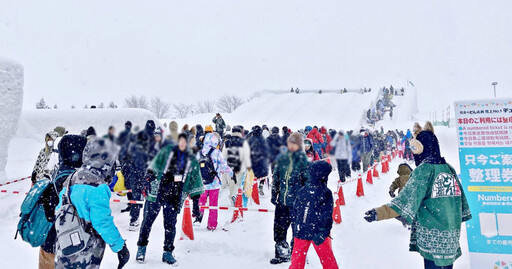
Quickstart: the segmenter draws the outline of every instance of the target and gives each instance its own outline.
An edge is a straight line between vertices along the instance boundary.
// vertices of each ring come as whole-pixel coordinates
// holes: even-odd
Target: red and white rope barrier
[[[9,182],[1,183],[0,186],[3,186],[15,183],[20,182],[24,180],[29,179],[32,177],[30,176],[23,178],[14,180]]]

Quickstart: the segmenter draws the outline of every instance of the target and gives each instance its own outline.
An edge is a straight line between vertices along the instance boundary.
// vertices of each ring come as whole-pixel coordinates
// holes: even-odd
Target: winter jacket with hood
[[[248,140],[251,151],[251,157],[252,167],[254,174],[256,178],[263,178],[268,176],[269,172],[269,155],[270,151],[267,142],[262,135],[262,128],[256,125],[252,132],[252,136]]]
[[[174,144],[176,144],[178,140],[178,134],[179,136],[178,129],[178,125],[176,121],[171,121],[169,124],[170,136],[169,134],[168,140],[172,140]]]
[[[295,152],[289,152],[282,154],[278,157],[273,175],[272,190],[272,196],[271,200],[273,204],[279,204],[292,207],[294,203],[299,189],[305,185],[308,176],[307,173],[308,160],[304,150],[299,150]]]
[[[322,136],[324,141],[322,146],[322,150],[323,154],[328,154],[331,152],[332,148],[331,144],[332,138],[328,133],[326,127],[322,126],[320,130],[320,132]]]
[[[52,174],[53,167],[49,169],[48,165],[55,145],[51,147],[48,146],[48,141],[53,140],[54,144],[58,136],[57,132],[52,131],[45,134],[45,144],[44,148],[40,151],[33,169],[33,173],[38,181],[44,177],[50,178]]]
[[[209,133],[205,135],[203,147],[200,153],[205,156],[209,153],[212,148],[214,149],[210,155],[214,165],[216,172],[219,174],[212,183],[205,185],[205,190],[215,190],[221,188],[221,181],[219,175],[226,173],[233,177],[233,171],[228,165],[221,152],[217,147],[219,144],[219,138],[213,133]]]
[[[99,265],[103,254],[105,243],[109,245],[113,252],[119,252],[123,247],[125,243],[119,231],[115,225],[110,207],[111,192],[108,185],[114,174],[114,165],[117,158],[117,150],[114,144],[108,140],[92,137],[87,144],[83,153],[83,165],[64,183],[64,187],[60,194],[60,201],[57,207],[57,213],[62,204],[62,196],[67,190],[68,181],[71,180],[70,185],[70,199],[75,208],[79,217],[84,220],[86,230],[90,231],[91,236],[88,247],[81,252],[72,256],[64,256],[61,251],[58,241],[55,248],[56,260],[56,268],[64,268],[70,261],[83,264],[84,268],[93,265]],[[101,253],[100,257],[96,256]]]
[[[324,240],[329,237],[333,222],[332,213],[333,215],[333,194],[327,186],[328,177],[332,169],[331,165],[324,161],[312,162],[308,167],[308,173],[309,177],[305,185],[297,193],[295,202],[293,207],[294,211],[293,218],[293,222],[294,236],[300,239],[311,241],[318,236]]]
[[[346,135],[341,136],[337,133],[334,138],[331,142],[331,146],[335,148],[334,153],[335,151],[334,155],[335,159],[340,160],[347,160],[350,164],[352,161],[352,149],[349,137],[345,134]]]
[[[205,133],[203,127],[199,124],[197,124],[196,127],[196,132],[195,141],[196,143],[195,148],[196,146],[197,150],[202,149],[203,145],[203,143],[201,137],[203,137]]]
[[[412,173],[408,182],[396,198],[388,204],[376,209],[377,213],[377,219],[381,220],[400,216],[412,225],[410,243],[410,251],[419,252],[425,259],[434,261],[437,266],[445,266],[452,265],[457,258],[461,256],[461,251],[459,243],[461,227],[461,223],[471,219],[471,214],[463,188],[455,170],[441,156],[437,139],[432,131],[428,130],[420,132],[416,138],[419,144],[417,146],[423,148],[423,161]],[[446,242],[441,249],[439,242]]]
[[[270,153],[269,157],[270,163],[274,163],[275,162],[277,157],[280,153],[281,152],[281,148],[284,144],[282,143],[282,139],[279,135],[279,128],[277,127],[273,127],[272,129],[272,133],[266,140],[269,147]]]
[[[240,163],[240,165],[241,163],[240,172],[243,172],[250,168],[252,168],[251,157],[251,152],[250,147],[248,141],[243,138],[241,133],[237,131],[234,131],[231,135],[230,139],[233,144],[235,139],[236,140],[242,140],[239,142],[242,142],[242,146],[238,150]],[[222,151],[224,159],[226,159],[227,161],[228,155],[228,149],[233,146],[226,143]]]
[[[404,163],[399,165],[397,173],[398,173],[399,177],[396,178],[391,185],[389,189],[389,191],[393,193],[398,189],[399,194],[400,193],[407,183],[409,179],[410,175],[412,171],[411,167],[408,164]]]
[[[307,143],[308,141],[311,146],[309,149],[305,149],[306,154],[309,162],[312,162],[320,160],[320,158],[318,154],[314,149],[312,145],[313,145],[313,143],[311,139],[308,138],[304,139],[306,145],[306,141]]]
[[[212,120],[212,121],[215,125],[215,128],[216,132],[221,133],[223,133],[226,126],[224,119],[221,117],[219,117],[215,116]]]

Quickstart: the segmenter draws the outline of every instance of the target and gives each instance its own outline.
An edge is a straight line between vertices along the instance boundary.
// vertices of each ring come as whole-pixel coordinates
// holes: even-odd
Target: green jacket
[[[224,120],[221,116],[221,118],[214,117],[212,121],[215,124],[216,128],[216,132],[224,132],[224,130],[226,127],[226,125]]]
[[[289,152],[279,155],[273,175],[272,190],[272,202],[275,204],[279,203],[288,206],[293,206],[299,189],[301,189],[306,183],[308,176],[307,172],[308,160],[307,155],[301,150],[294,152]]]
[[[147,201],[156,202],[158,196],[161,179],[167,170],[174,153],[174,145],[167,145],[159,151],[159,152],[151,162],[148,169],[154,173],[155,179],[150,183],[150,187],[148,192]],[[188,158],[185,171],[182,195],[181,197],[180,208],[187,196],[196,196],[204,193],[204,188],[201,177],[199,163],[193,154],[188,154]]]
[[[471,213],[461,184],[453,168],[448,164],[436,164],[422,163],[412,173],[408,182],[398,196],[390,202],[389,207],[412,224],[410,243],[410,251],[419,252],[425,259],[434,261],[437,266],[451,266],[461,254],[459,242],[461,229],[461,223],[471,219]]]

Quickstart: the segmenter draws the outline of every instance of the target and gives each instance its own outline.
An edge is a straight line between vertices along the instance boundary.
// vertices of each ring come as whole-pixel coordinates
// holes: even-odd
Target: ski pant
[[[199,216],[201,214],[199,204],[200,195],[197,195],[189,198],[193,199],[192,200],[193,204],[192,211],[192,215],[195,217]]]
[[[339,268],[332,250],[332,240],[328,237],[321,245],[317,246],[311,241],[294,238],[294,243],[292,255],[291,260],[291,264],[290,269],[303,269],[305,266],[307,254],[309,248],[312,243],[313,245],[322,265],[323,269],[337,269]]]
[[[348,160],[337,159],[336,162],[337,164],[339,177],[341,182],[345,182],[346,177],[350,177],[351,175],[350,166],[349,168]]]
[[[126,181],[130,183],[128,185],[127,183],[127,188],[132,190],[127,195],[128,200],[142,201],[143,197],[142,193],[143,187],[142,178],[139,180],[132,180]],[[130,211],[130,222],[134,222],[138,220],[140,215],[140,210],[143,206],[139,204],[131,204],[129,205]]]
[[[371,162],[372,154],[373,153],[369,152],[363,154],[362,159],[363,165],[362,163],[363,172],[366,172],[368,169]]]
[[[174,249],[174,241],[176,233],[176,227],[177,217],[179,209],[178,205],[175,205],[163,202],[154,202],[146,201],[144,207],[144,212],[142,224],[140,229],[139,238],[137,244],[139,246],[147,246],[149,241],[148,241],[152,226],[160,211],[161,207],[163,207],[163,217],[165,234],[164,241],[164,246],[162,250],[172,252]]]
[[[352,171],[356,172],[360,170],[361,168],[360,161],[352,161]]]
[[[230,193],[229,196],[230,199],[236,199],[238,193],[239,188],[240,190],[242,178],[243,174],[242,172],[237,172],[239,173],[234,174],[234,179],[232,178],[228,180],[229,190]]]
[[[274,240],[276,244],[276,254],[275,252],[276,257],[281,257],[286,255],[280,249],[288,249],[287,234],[288,230],[292,224],[292,207],[288,206],[278,203],[275,208],[274,225]],[[292,248],[294,243],[292,239]]]
[[[214,189],[216,190],[207,190],[200,196],[199,203],[201,206],[205,206],[207,201],[209,202],[209,206],[215,207],[219,205],[218,204],[219,189]],[[216,209],[210,209],[209,212],[208,223],[207,228],[210,230],[214,230],[217,228],[218,222],[218,210]],[[204,213],[204,209],[201,209],[201,213]]]
[[[405,149],[404,152],[404,156],[405,160],[413,161],[414,159],[413,153],[411,149],[409,148],[410,149]]]
[[[39,269],[54,269],[55,267],[55,255],[51,253],[49,253],[43,250],[43,248],[40,248],[39,257]]]
[[[452,269],[453,267],[453,265],[445,266],[438,266],[434,263],[435,262],[430,260],[424,259],[424,268],[427,269]]]

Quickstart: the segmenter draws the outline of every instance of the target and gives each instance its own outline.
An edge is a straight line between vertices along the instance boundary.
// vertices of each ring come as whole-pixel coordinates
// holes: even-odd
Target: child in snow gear
[[[328,177],[332,170],[331,165],[324,161],[318,161],[309,164],[308,169],[309,178],[305,186],[298,191],[296,200],[293,209],[293,218],[294,242],[290,268],[296,269],[300,269],[304,268],[306,261],[306,256],[309,248],[312,243],[320,259],[323,268],[338,268],[332,249],[330,234],[333,222],[333,197],[332,193],[327,186]]]
[[[138,249],[136,260],[139,262],[144,262],[146,249],[152,226],[162,207],[163,209],[163,218],[165,231],[165,235],[162,261],[171,264],[177,263],[173,256],[177,217],[183,203],[187,196],[196,196],[200,194],[204,191],[199,169],[199,164],[194,155],[190,153],[187,147],[188,146],[187,135],[182,133],[178,137],[178,146],[168,145],[163,148],[152,161],[148,169],[148,176],[145,193],[147,194],[144,210],[143,221],[140,229],[139,238],[137,243]]]
[[[451,268],[456,259],[462,255],[459,243],[461,223],[471,219],[471,213],[463,189],[455,171],[441,156],[438,141],[431,124],[427,123],[424,130],[420,131],[412,143],[413,152],[421,163],[412,173],[408,182],[396,198],[387,205],[367,211],[365,218],[368,222],[376,221],[402,216],[407,222],[412,224],[410,246],[410,251],[420,252],[425,261],[425,268]],[[438,248],[438,242],[447,242],[443,248]]]
[[[111,192],[108,185],[114,174],[114,167],[117,156],[117,148],[108,140],[91,137],[83,152],[83,165],[74,172],[72,176],[67,179],[64,185],[70,187],[64,187],[60,194],[60,202],[56,209],[56,225],[55,268],[99,268],[102,259],[106,243],[110,246],[113,252],[118,253],[119,264],[118,268],[122,268],[129,258],[129,253],[124,241],[113,221],[110,208],[110,200]],[[82,229],[89,239],[78,237],[78,233],[69,240],[68,229],[75,224],[69,220],[77,220],[70,217],[67,210],[74,211],[79,220]],[[84,243],[78,252],[74,246],[80,242]],[[78,232],[79,228],[73,228]]]
[[[293,220],[293,206],[300,188],[304,186],[307,179],[307,168],[308,162],[306,154],[302,149],[303,145],[303,139],[301,133],[293,133],[288,139],[288,152],[281,154],[278,158],[273,176],[272,189],[272,195],[271,202],[276,206],[274,220],[275,257],[269,262],[272,264],[278,264],[290,261],[290,247],[286,240],[287,236],[287,231]]]
[[[305,139],[304,140],[304,146],[306,153],[309,162],[312,162],[320,160],[320,158],[318,154],[313,148],[313,143],[311,139],[307,138]]]
[[[34,183],[38,180],[42,179],[45,177],[50,179],[52,172],[48,165],[51,156],[53,152],[55,140],[59,137],[57,132],[52,131],[45,134],[45,146],[40,152],[38,156],[32,172],[31,179],[32,183]]]
[[[211,183],[205,185],[205,192],[201,196],[199,202],[201,206],[205,205],[208,200],[209,202],[209,206],[217,206],[219,193],[221,186],[221,182],[218,174],[228,173],[232,178],[233,172],[225,160],[221,152],[217,148],[220,142],[218,137],[213,133],[209,133],[205,135],[203,149],[201,150],[201,154],[210,156],[209,160],[210,159],[213,164],[213,168],[217,175],[213,179]],[[209,216],[207,229],[212,231],[217,228],[217,210],[209,210]],[[202,220],[202,215],[205,210],[201,210],[201,214],[198,220]]]
[[[342,131],[338,132],[331,142],[331,146],[334,147],[334,156],[336,160],[339,176],[341,182],[345,182],[346,178],[351,176],[350,164],[352,161],[352,148],[350,144],[350,140],[348,134],[346,134]]]

